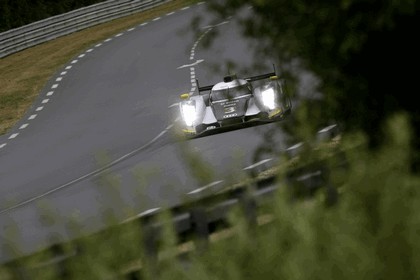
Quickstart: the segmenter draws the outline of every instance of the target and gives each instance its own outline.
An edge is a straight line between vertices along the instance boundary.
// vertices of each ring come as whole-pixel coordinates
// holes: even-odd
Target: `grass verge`
[[[138,13],[89,28],[30,48],[0,59],[0,83],[1,87],[0,96],[0,135],[6,133],[26,112],[48,80],[55,72],[73,57],[92,45],[128,28],[166,13],[197,2],[193,0],[174,0],[170,2],[149,10]]]

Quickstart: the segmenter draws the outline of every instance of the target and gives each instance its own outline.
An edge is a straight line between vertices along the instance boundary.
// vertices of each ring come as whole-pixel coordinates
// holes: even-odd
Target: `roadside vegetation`
[[[195,279],[369,279],[420,279],[420,270],[417,264],[420,260],[420,220],[418,214],[420,207],[419,177],[410,172],[410,135],[406,116],[401,115],[390,120],[387,126],[386,143],[375,152],[369,151],[366,138],[361,134],[348,135],[340,140],[340,146],[322,151],[308,151],[299,155],[301,164],[321,160],[328,168],[328,180],[309,196],[304,192],[296,193],[286,181],[288,168],[279,168],[277,179],[278,190],[263,206],[258,208],[258,226],[249,223],[249,219],[241,207],[234,208],[229,214],[227,225],[214,232],[204,244],[194,236],[186,240],[176,234],[170,219],[172,213],[164,210],[155,220],[163,222],[164,228],[161,240],[154,245],[150,243],[150,235],[137,219],[122,225],[114,222],[112,213],[108,212],[110,227],[100,234],[88,235],[44,252],[0,266],[0,279]],[[40,217],[45,225],[53,228],[55,223],[64,223],[46,209]],[[326,187],[330,183],[340,194],[333,203],[326,203]],[[346,165],[338,169],[336,160],[327,153],[344,152]],[[48,263],[57,252],[66,255],[77,254],[77,257],[70,257],[65,261]],[[65,222],[68,228],[75,231],[80,230],[76,219]],[[12,253],[19,255],[18,245],[12,242],[8,249]],[[157,247],[158,255],[150,254],[150,245]],[[197,170],[196,175],[198,180],[207,175]],[[115,182],[108,178],[107,182]],[[119,197],[112,192],[114,198]],[[61,236],[53,236],[59,240]]]

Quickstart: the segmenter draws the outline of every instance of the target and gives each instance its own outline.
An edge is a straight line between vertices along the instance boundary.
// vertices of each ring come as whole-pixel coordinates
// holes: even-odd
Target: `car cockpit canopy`
[[[229,100],[237,98],[245,97],[252,94],[252,89],[250,85],[246,80],[242,79],[236,79],[236,77],[229,76],[224,78],[224,81],[214,85],[212,89],[210,94],[210,98],[212,102],[217,102]]]

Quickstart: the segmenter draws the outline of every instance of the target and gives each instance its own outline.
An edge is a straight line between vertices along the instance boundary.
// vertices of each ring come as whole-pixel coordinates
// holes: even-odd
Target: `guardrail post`
[[[190,212],[191,222],[191,226],[193,231],[196,236],[195,240],[195,244],[198,251],[202,252],[207,248],[208,244],[209,236],[209,232],[208,219],[207,212],[205,208],[200,206],[197,206],[192,208]]]
[[[246,190],[244,193],[239,196],[239,200],[240,204],[241,205],[246,219],[248,224],[249,229],[253,229],[256,228],[257,224],[257,206],[255,198],[254,198],[250,192],[250,190]]]
[[[67,267],[65,263],[66,261],[67,260],[64,259],[60,260],[56,263],[57,273],[60,279],[66,279],[69,277],[69,273]],[[59,258],[63,257],[65,254],[62,244],[58,243],[51,245],[50,249],[54,257]]]
[[[324,182],[325,194],[325,204],[327,207],[336,205],[338,201],[338,192],[336,188],[331,184],[329,176],[329,169],[326,167],[325,166],[322,170],[322,178]]]
[[[31,278],[28,276],[28,273],[25,268],[21,266],[19,261],[14,261],[6,265],[12,277],[11,279],[20,279],[24,280],[29,279]]]
[[[25,265],[22,260],[17,253],[13,243],[6,243],[2,249],[3,254],[4,253],[9,253],[13,258],[14,259],[4,264],[4,266],[8,271],[12,277],[11,279],[21,279],[23,280],[30,279],[28,272]]]
[[[157,241],[158,229],[154,224],[149,224],[142,227],[143,235],[143,248],[145,256],[144,260],[145,266],[147,270],[149,275],[157,275],[158,252],[158,246]]]
[[[135,272],[131,272],[125,275],[124,279],[129,280],[139,280],[143,278],[139,278],[138,273],[138,271],[133,271]]]

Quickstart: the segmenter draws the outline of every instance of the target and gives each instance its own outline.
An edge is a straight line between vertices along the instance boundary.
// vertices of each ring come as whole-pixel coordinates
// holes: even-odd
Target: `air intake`
[[[226,82],[224,83],[231,82],[233,80],[231,76],[228,76],[224,77],[223,81]]]
[[[236,75],[228,75],[230,76],[225,76],[223,80],[226,84],[227,83],[233,81],[235,78],[236,80]]]

